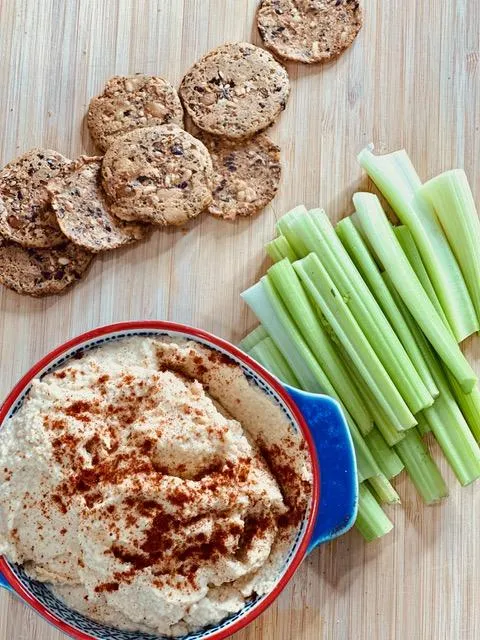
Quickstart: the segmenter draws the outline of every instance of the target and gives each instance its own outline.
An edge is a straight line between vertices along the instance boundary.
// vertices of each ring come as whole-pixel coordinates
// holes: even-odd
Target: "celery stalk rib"
[[[245,352],[249,352],[252,347],[253,347],[262,340],[269,336],[267,332],[262,325],[260,325],[254,329],[241,340],[239,344],[239,348]]]
[[[366,443],[378,465],[381,471],[388,480],[390,480],[399,474],[404,469],[404,465],[400,459],[394,448],[389,446],[378,429],[375,427],[365,438]]]
[[[364,483],[359,486],[359,503],[358,514],[355,527],[368,543],[385,535],[393,529],[393,525],[376,500]]]
[[[419,432],[419,433],[422,437],[428,433],[431,432],[431,427],[428,421],[425,416],[421,411],[420,413],[416,414],[416,416],[418,423],[417,428]]]
[[[264,276],[258,283],[242,293],[242,297],[255,314],[269,334],[271,338],[288,362],[302,389],[315,393],[325,393],[338,400],[346,414],[346,418],[354,443],[360,480],[363,481],[380,473],[378,466],[366,445],[356,425],[346,410],[332,385],[309,349],[276,292],[268,277]]]
[[[363,435],[367,434],[373,426],[373,420],[369,413],[348,372],[314,310],[291,263],[285,259],[272,266],[268,271],[268,275],[284,304],[289,310],[291,316],[302,336],[332,384],[342,402],[347,409]]]
[[[310,296],[319,307],[323,315],[376,398],[394,425],[400,430],[409,428],[416,424],[415,419],[359,326],[343,298],[316,254],[312,254],[294,263],[294,267],[303,283],[304,287]]]
[[[394,284],[395,288],[398,292],[418,324],[433,346],[440,357],[453,374],[465,392],[470,392],[476,383],[476,376],[452,335],[444,325],[402,250],[383,210],[377,196],[369,193],[356,193],[354,197],[354,203],[363,228]]]
[[[477,441],[480,442],[480,390],[478,384],[469,394],[465,394],[458,383],[448,370],[444,369],[450,384],[453,394],[472,433]]]
[[[449,323],[427,272],[423,263],[422,258],[416,246],[412,235],[409,229],[404,225],[394,227],[394,232],[399,242],[401,247],[423,287],[446,327],[450,329]]]
[[[459,481],[464,486],[480,478],[480,449],[453,396],[449,384],[435,355],[404,304],[398,298],[397,302],[414,332],[416,331],[416,338],[421,347],[440,393],[433,406],[424,410],[423,414],[442,450]],[[387,275],[386,282],[394,292],[393,284]]]
[[[426,388],[398,337],[337,236],[327,216],[323,211],[315,210],[305,214],[290,214],[285,222],[282,217],[277,224],[290,242],[299,242],[310,251],[317,255],[364,334],[410,410],[414,413],[433,403],[433,399]]]
[[[367,148],[359,154],[358,161],[375,183],[387,200],[401,221],[410,229],[450,326],[458,342],[478,330],[478,321],[461,270],[442,229],[431,207],[419,198],[417,192],[422,183],[404,149],[387,155],[376,156]]]
[[[249,352],[249,355],[282,381],[294,387],[300,387],[298,380],[280,351],[270,337],[266,337],[251,348]]]
[[[356,385],[360,392],[374,421],[374,423],[387,443],[389,447],[392,447],[403,438],[404,432],[397,429],[396,424],[392,424],[388,417],[377,401],[361,375],[358,371],[355,366],[346,353],[343,353],[344,359],[350,368]]]
[[[292,262],[299,258],[296,254],[291,246],[285,236],[281,235],[265,245],[267,253],[274,263],[286,258],[291,262]]]
[[[426,362],[416,343],[416,342],[381,275],[380,271],[361,235],[349,217],[345,218],[336,227],[337,234],[354,262],[363,278],[370,288],[375,297],[398,336],[430,395],[434,398],[438,396],[438,392]]]
[[[434,208],[461,269],[476,312],[478,321],[480,322],[480,221],[467,177],[463,170],[452,170],[444,173],[426,182],[419,190],[420,195],[426,198]]]
[[[401,500],[399,495],[384,474],[380,474],[371,478],[367,481],[369,485],[373,490],[375,495],[380,503],[381,504],[400,504]]]
[[[258,283],[241,294],[244,301],[248,304],[288,362],[303,389],[315,393],[326,393],[337,398],[335,392],[328,379],[301,336],[283,304],[278,297],[268,277],[264,276]]]
[[[410,478],[426,504],[432,504],[448,496],[448,489],[444,480],[436,464],[427,451],[416,428],[412,429],[405,433],[405,438],[395,446],[396,451],[403,462]]]

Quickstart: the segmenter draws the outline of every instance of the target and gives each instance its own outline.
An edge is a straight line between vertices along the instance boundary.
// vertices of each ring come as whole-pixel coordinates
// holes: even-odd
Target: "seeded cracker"
[[[278,116],[285,107],[290,88],[287,71],[269,53],[249,43],[227,43],[211,51],[198,61],[184,77],[179,92],[185,108],[197,127],[210,133],[236,139],[249,137],[269,126]]]
[[[52,206],[55,212],[62,231],[73,243],[89,251],[96,252],[108,250],[132,243],[144,238],[148,231],[148,226],[137,223],[127,223],[120,220],[111,214],[110,207],[107,197],[101,185],[101,175],[102,157],[84,157],[68,166],[63,176],[49,183],[48,188],[51,195]]]
[[[183,127],[183,109],[177,93],[173,86],[167,81],[161,77],[138,74],[131,76],[115,76],[108,81],[102,94],[92,99],[89,108],[87,121],[90,133],[97,146],[104,152],[116,137],[138,128],[156,126],[173,123]]]
[[[138,129],[117,139],[107,151],[104,157],[102,169],[103,183],[106,192],[112,199],[111,212],[123,220],[138,220],[163,226],[168,225],[179,225],[196,216],[211,203],[212,162],[207,149],[201,142],[185,131],[174,125]]]
[[[83,276],[91,262],[93,255],[70,243],[58,248],[42,249],[23,248],[17,244],[0,239],[0,283],[16,292],[36,297],[58,294],[77,281]]]
[[[59,153],[53,150],[34,148],[5,166],[0,173],[0,235],[25,247],[47,248],[56,246],[65,243],[66,239],[59,228],[55,214],[50,205],[48,192],[46,186],[48,181],[58,176],[69,160]]]
[[[259,134],[246,140],[234,141],[199,132],[199,136],[210,152],[214,169],[213,200],[207,209],[212,215],[226,219],[233,220],[238,216],[249,216],[262,210],[274,197],[278,188],[281,174],[280,155],[280,149],[266,134]]]
[[[339,55],[352,44],[363,24],[363,12],[358,0],[262,0],[257,13],[258,29],[266,47],[282,58],[309,64],[331,60]]]

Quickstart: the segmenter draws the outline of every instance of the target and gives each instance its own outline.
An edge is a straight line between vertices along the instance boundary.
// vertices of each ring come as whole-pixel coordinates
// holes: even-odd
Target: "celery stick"
[[[357,465],[357,469],[359,482],[362,482],[380,474],[380,470],[378,465],[368,447],[357,426],[346,412],[346,419],[352,438],[354,446]]]
[[[336,394],[327,377],[311,352],[274,289],[268,277],[264,275],[260,282],[243,292],[241,296],[253,311],[289,364],[303,389],[315,393],[326,393],[338,399]]]
[[[315,393],[325,393],[336,399],[344,410],[353,441],[357,458],[359,477],[363,480],[378,474],[379,468],[364,442],[359,430],[343,405],[339,397],[322,369],[309,349],[276,292],[268,276],[264,276],[258,283],[241,294],[242,297],[252,310],[265,328],[277,347],[281,351],[299,382],[302,389]]]
[[[262,340],[269,336],[267,332],[262,325],[260,325],[254,329],[241,340],[239,344],[239,348],[245,352],[249,352],[252,347]]]
[[[368,483],[373,490],[376,497],[381,504],[400,504],[400,497],[384,474],[380,474],[379,476],[375,476],[369,479]]]
[[[329,379],[341,400],[358,426],[363,436],[373,428],[373,420],[369,413],[348,372],[321,323],[309,300],[293,267],[288,260],[284,259],[271,267],[268,271],[268,275],[304,339]]]
[[[418,422],[417,428],[419,432],[419,433],[422,437],[428,433],[431,432],[431,428],[429,423],[425,416],[422,412],[420,412],[415,416]]]
[[[472,433],[477,441],[480,442],[480,390],[477,384],[469,395],[464,393],[455,379],[450,373],[449,371],[444,369],[450,384],[453,394]]]
[[[294,263],[294,267],[303,283],[304,287],[310,296],[319,307],[323,315],[376,398],[388,417],[398,430],[407,429],[416,424],[415,419],[355,319],[348,306],[320,261],[317,255],[312,253],[305,258]]]
[[[394,232],[406,256],[424,289],[445,325],[450,329],[448,321],[425,267],[410,230],[404,225],[394,227]]]
[[[452,170],[441,174],[425,183],[419,190],[420,196],[426,198],[434,208],[461,269],[476,312],[478,321],[480,322],[480,221],[471,189],[466,175],[463,170]]]
[[[432,398],[438,397],[438,392],[426,362],[421,353],[418,346],[381,275],[380,271],[361,235],[350,218],[345,218],[336,227],[337,234],[353,260],[363,278],[370,288],[395,331]]]
[[[374,156],[368,148],[362,151],[358,157],[359,162],[383,194],[403,224],[407,225],[413,236],[450,326],[458,342],[478,330],[478,321],[461,270],[432,208],[416,194],[421,182],[408,156],[404,150],[381,156]]]
[[[291,262],[293,262],[301,256],[297,256],[285,236],[281,235],[276,238],[268,243],[267,242],[266,249],[267,253],[274,263],[286,258]]]
[[[405,438],[395,446],[396,450],[404,464],[407,472],[410,478],[427,505],[432,504],[439,501],[443,498],[448,496],[448,489],[444,480],[436,464],[426,449],[416,428],[412,429],[405,433]]]
[[[362,227],[358,214],[354,211],[348,218],[353,224],[360,235],[362,239],[370,254],[374,260],[377,266],[381,268],[381,262],[375,252],[373,247],[370,242],[368,238],[365,234]]]
[[[432,407],[425,410],[425,415],[436,438],[441,447],[444,454],[462,486],[466,486],[480,478],[480,450],[459,409],[452,397],[446,396],[443,391]]]
[[[369,193],[356,193],[354,197],[354,203],[363,228],[369,238],[398,292],[416,321],[439,355],[461,385],[462,389],[467,393],[471,391],[476,382],[476,376],[452,335],[444,325],[402,250],[400,245],[387,219],[377,196]]]
[[[426,388],[399,339],[337,236],[325,212],[316,210],[305,214],[290,216],[286,224],[282,224],[282,218],[278,223],[290,242],[299,241],[311,251],[317,255],[340,293],[343,297],[355,319],[410,410],[414,413],[433,403],[433,399]]]
[[[404,465],[393,448],[389,446],[378,429],[375,427],[365,438],[366,443],[384,476],[389,480],[398,475],[403,470]]]
[[[276,225],[276,228],[279,234],[284,235],[295,253],[300,257],[305,256],[310,252],[301,238],[290,232],[290,228],[300,216],[307,214],[307,210],[303,205],[299,205],[282,216],[278,221]]]
[[[359,503],[358,514],[355,526],[360,533],[364,538],[368,542],[372,541],[385,535],[393,529],[393,525],[376,500],[364,483],[359,486]]]
[[[249,355],[282,381],[294,387],[299,387],[299,382],[285,359],[271,338],[267,337],[260,341],[249,350]]]
[[[406,320],[411,327],[426,359],[440,393],[433,406],[425,409],[423,414],[430,426],[432,431],[442,450],[459,481],[464,486],[480,478],[480,449],[455,401],[446,377],[432,349],[415,323],[402,301],[397,299],[397,303],[404,314]],[[394,292],[393,284],[386,276],[386,282]]]
[[[390,448],[392,447],[403,438],[403,431],[397,430],[395,425],[391,423],[388,417],[378,403],[362,377],[356,369],[355,365],[351,362],[349,358],[345,359],[350,365],[352,374],[354,378],[356,385],[365,401],[367,407],[374,420],[375,425],[381,433]]]

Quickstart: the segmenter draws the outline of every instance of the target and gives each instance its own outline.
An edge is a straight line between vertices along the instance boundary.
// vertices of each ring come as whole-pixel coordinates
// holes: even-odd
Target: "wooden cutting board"
[[[196,325],[235,342],[254,326],[254,319],[238,296],[263,273],[267,265],[263,245],[272,238],[275,219],[297,203],[324,207],[334,221],[351,212],[352,191],[368,186],[354,158],[363,145],[373,141],[380,153],[406,146],[423,179],[452,167],[465,167],[480,202],[480,3],[476,0],[366,0],[366,24],[353,48],[331,65],[309,67],[289,64],[293,92],[286,110],[271,134],[282,147],[284,173],[279,195],[260,217],[231,224],[204,216],[185,230],[157,232],[148,242],[98,259],[88,277],[66,295],[38,301],[0,290],[0,396],[4,396],[24,371],[43,354],[66,339],[97,325],[128,319],[167,319]],[[56,148],[70,157],[93,150],[84,121],[88,101],[114,73],[144,72],[164,75],[177,85],[183,74],[201,54],[225,41],[249,40],[260,43],[254,24],[255,0],[0,0],[0,112],[2,119],[0,158],[2,165],[35,144]],[[425,508],[403,476],[396,484],[404,506],[390,511],[396,530],[382,541],[366,545],[355,531],[313,552],[276,604],[249,628],[239,633],[235,640],[478,640],[480,636],[480,545],[479,540],[480,486],[461,489],[437,454],[450,486],[451,498],[439,507]],[[59,640],[62,636],[8,594],[0,593],[0,640]],[[480,342],[478,338],[465,346],[480,371]]]

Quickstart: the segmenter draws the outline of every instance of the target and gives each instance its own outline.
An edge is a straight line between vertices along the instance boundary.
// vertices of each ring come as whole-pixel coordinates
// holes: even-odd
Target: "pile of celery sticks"
[[[447,485],[422,439],[426,433],[432,432],[460,483],[465,486],[480,477],[480,392],[475,374],[458,344],[480,328],[480,223],[465,172],[458,170],[446,172],[423,184],[404,150],[378,157],[367,147],[357,158],[388,202],[402,226],[392,226],[376,194],[356,193],[353,197],[355,213],[333,226],[324,211],[297,207],[277,221],[278,236],[265,247],[274,264],[260,281],[241,295],[261,323],[239,346],[284,382],[310,392],[325,393],[341,403],[355,448],[360,486],[357,528],[367,541],[383,536],[394,527],[380,505],[401,502],[391,480],[405,470],[426,504],[435,503],[448,495]]]

